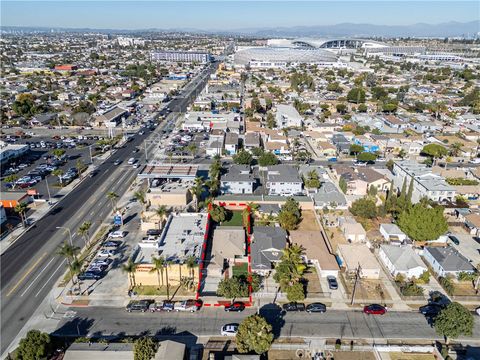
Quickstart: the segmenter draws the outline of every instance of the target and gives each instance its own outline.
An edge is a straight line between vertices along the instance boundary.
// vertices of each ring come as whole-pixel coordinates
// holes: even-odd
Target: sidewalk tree
[[[164,281],[163,276],[166,263],[165,259],[163,256],[157,257],[152,256],[152,262],[153,268],[148,272],[156,272],[159,288],[164,285]],[[168,280],[167,278],[167,282],[168,284]]]
[[[49,333],[44,333],[38,330],[31,330],[27,332],[25,337],[21,339],[18,347],[16,351],[16,358],[20,360],[38,360],[43,359],[47,357],[51,349],[51,339]]]
[[[262,354],[268,351],[273,341],[274,336],[272,330],[272,326],[267,322],[265,318],[257,314],[255,314],[244,319],[240,325],[236,337],[236,343],[238,351],[242,353],[254,352],[258,354]]]
[[[436,240],[448,230],[448,225],[443,213],[443,207],[430,207],[423,203],[418,203],[408,210],[404,211],[399,215],[397,223],[401,230],[407,234],[412,240],[419,241]]]
[[[119,195],[114,192],[108,192],[106,196],[110,200],[112,207],[112,211],[115,212],[116,210],[116,206],[119,196]]]
[[[157,344],[152,338],[148,337],[143,337],[138,339],[134,343],[134,360],[150,360],[154,358],[157,350]]]
[[[64,241],[64,242],[59,248],[56,253],[56,254],[61,256],[65,258],[67,262],[67,265],[69,269],[72,282],[74,282],[74,274],[72,266],[72,263],[77,260],[77,256],[80,251],[80,248],[75,246],[70,245],[67,241]]]
[[[304,288],[303,284],[299,282],[296,283],[286,288],[287,298],[290,301],[295,302],[302,301],[305,299],[305,295]]]
[[[17,185],[16,182],[18,179],[19,178],[18,175],[14,174],[6,176],[3,180],[6,183],[10,183],[11,185],[11,189],[14,190]]]
[[[89,241],[89,231],[91,227],[92,223],[89,221],[84,221],[80,226],[77,232],[78,234],[84,238],[85,245],[87,245]]]
[[[26,225],[26,218],[25,214],[28,208],[28,206],[26,203],[22,202],[20,202],[14,207],[14,211],[20,216],[22,223],[25,228]]]
[[[235,164],[246,165],[250,165],[252,162],[253,158],[251,154],[245,150],[241,149],[238,153],[233,156],[233,160]]]
[[[146,199],[146,192],[143,190],[139,190],[134,192],[133,197],[143,206],[145,206],[147,202]]]
[[[435,318],[434,323],[435,329],[438,334],[443,335],[446,341],[457,338],[462,335],[468,336],[472,336],[474,321],[473,316],[469,310],[458,302],[451,302],[446,308],[441,311],[439,315]]]
[[[137,265],[135,264],[131,258],[130,258],[127,263],[122,265],[122,271],[126,272],[127,273],[129,277],[130,287],[133,288],[136,286],[135,275]]]

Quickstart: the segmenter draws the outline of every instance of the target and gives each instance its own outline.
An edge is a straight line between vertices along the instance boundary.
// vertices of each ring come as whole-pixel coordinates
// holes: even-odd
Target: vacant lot
[[[390,352],[392,353],[388,353],[390,357],[391,360],[432,360],[437,359],[431,354],[412,354],[397,352]]]
[[[356,292],[355,299],[362,300],[367,300],[371,301],[382,302],[385,300],[392,300],[388,292],[383,284],[381,280],[361,279],[358,283]],[[341,274],[348,295],[350,296],[353,290],[354,280],[348,277],[343,274]]]
[[[298,227],[298,230],[305,231],[320,231],[319,225],[318,224],[315,218],[313,211],[307,210],[303,211],[302,212],[302,220]]]

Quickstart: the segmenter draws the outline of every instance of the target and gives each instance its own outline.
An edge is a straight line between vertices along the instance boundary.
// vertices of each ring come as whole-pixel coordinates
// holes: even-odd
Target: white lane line
[[[34,279],[24,291],[20,296],[23,297],[25,294],[35,282],[41,275],[51,263],[54,259],[54,257],[52,257],[52,258],[47,264],[38,274]]]
[[[62,262],[52,274],[40,289],[36,294],[35,296],[36,298],[39,294],[52,278],[59,269],[63,266],[66,261],[66,259],[65,258]]]

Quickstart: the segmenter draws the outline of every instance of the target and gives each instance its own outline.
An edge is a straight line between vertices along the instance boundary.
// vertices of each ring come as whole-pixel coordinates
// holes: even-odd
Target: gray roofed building
[[[279,195],[288,196],[300,194],[302,193],[302,188],[303,182],[296,168],[292,166],[281,164],[283,165],[279,165],[269,166],[267,172],[267,179],[266,186],[269,191],[269,195]]]
[[[212,242],[212,251],[213,259],[212,263],[223,269],[228,265],[233,266],[235,262],[242,261],[246,261],[246,252],[245,231],[243,227],[239,226],[222,226],[215,229]]]
[[[331,208],[334,203],[336,208],[347,208],[347,201],[345,195],[330,181],[326,181],[321,184],[320,189],[315,193],[311,195],[313,199],[316,208],[325,208],[323,207]]]
[[[472,273],[476,271],[472,264],[468,261],[466,257],[459,253],[455,248],[451,247],[442,248],[440,247],[425,247],[423,255],[425,259],[436,273],[440,276],[452,275],[457,276],[461,272],[465,272]]]
[[[419,256],[413,250],[411,246],[403,246],[387,245],[385,244],[380,246],[379,257],[383,263],[387,268],[392,276],[397,276],[397,274],[402,274],[408,279],[414,277],[418,279],[423,273],[428,270],[426,266]]]
[[[115,107],[109,110],[102,114],[98,115],[94,117],[96,126],[100,126],[105,124],[106,123],[114,122],[119,123],[120,118],[128,113],[125,109],[115,106]]]
[[[255,226],[253,233],[253,239],[251,245],[251,261],[252,271],[260,273],[268,273],[272,268],[272,264],[278,262],[282,255],[282,251],[286,245],[287,234],[285,230],[279,227]]]
[[[48,124],[52,121],[56,121],[58,115],[55,113],[46,113],[42,114],[39,114],[34,117],[31,122],[34,124]]]
[[[244,143],[244,148],[248,150],[253,148],[260,147],[260,134],[256,132],[254,133],[249,133],[245,134]]]
[[[285,127],[296,127],[302,125],[303,119],[295,108],[291,105],[277,104],[276,107],[276,124],[277,128],[281,129]]]
[[[231,165],[228,169],[227,173],[221,176],[221,180],[220,189],[223,194],[252,194],[254,189],[255,180],[249,165]]]

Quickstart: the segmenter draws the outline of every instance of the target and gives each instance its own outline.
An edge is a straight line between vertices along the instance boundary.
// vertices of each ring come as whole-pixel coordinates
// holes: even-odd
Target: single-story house
[[[255,226],[252,237],[251,246],[251,265],[252,271],[264,275],[271,271],[275,263],[279,261],[282,255],[282,251],[286,246],[287,234],[285,230],[279,227]]]
[[[362,244],[339,244],[337,248],[337,254],[340,262],[340,266],[345,268],[346,272],[353,275],[357,270],[360,265],[360,277],[368,279],[379,279],[380,275],[380,265],[373,254],[367,246]]]
[[[469,262],[467,258],[461,254],[453,247],[425,247],[423,254],[425,260],[438,275],[444,277],[448,275],[458,276],[460,272],[474,273],[476,268]]]
[[[401,246],[389,245],[385,244],[380,246],[379,252],[378,254],[380,259],[393,277],[397,276],[397,274],[401,274],[408,279],[414,277],[418,279],[423,273],[428,270],[426,266],[421,259],[419,255],[415,253],[411,246],[405,245]]]
[[[366,241],[366,232],[362,225],[356,221],[353,217],[345,217],[340,219],[340,228],[343,234],[348,241],[352,243],[358,243]]]
[[[212,259],[211,263],[222,270],[233,266],[237,263],[247,261],[246,252],[246,237],[244,228],[240,226],[222,226],[216,228],[213,235],[212,244]]]
[[[290,243],[302,246],[305,250],[305,260],[307,264],[315,266],[319,272],[322,277],[330,276],[328,275],[338,276],[339,267],[334,255],[329,253],[328,249],[322,236],[319,231],[302,231],[296,230],[290,232]]]
[[[474,213],[465,216],[465,225],[469,231],[470,235],[479,236],[480,236],[480,214]]]
[[[380,224],[380,228],[379,230],[382,235],[386,241],[397,241],[402,242],[407,239],[407,235],[395,224],[389,223],[383,223],[385,224]]]

